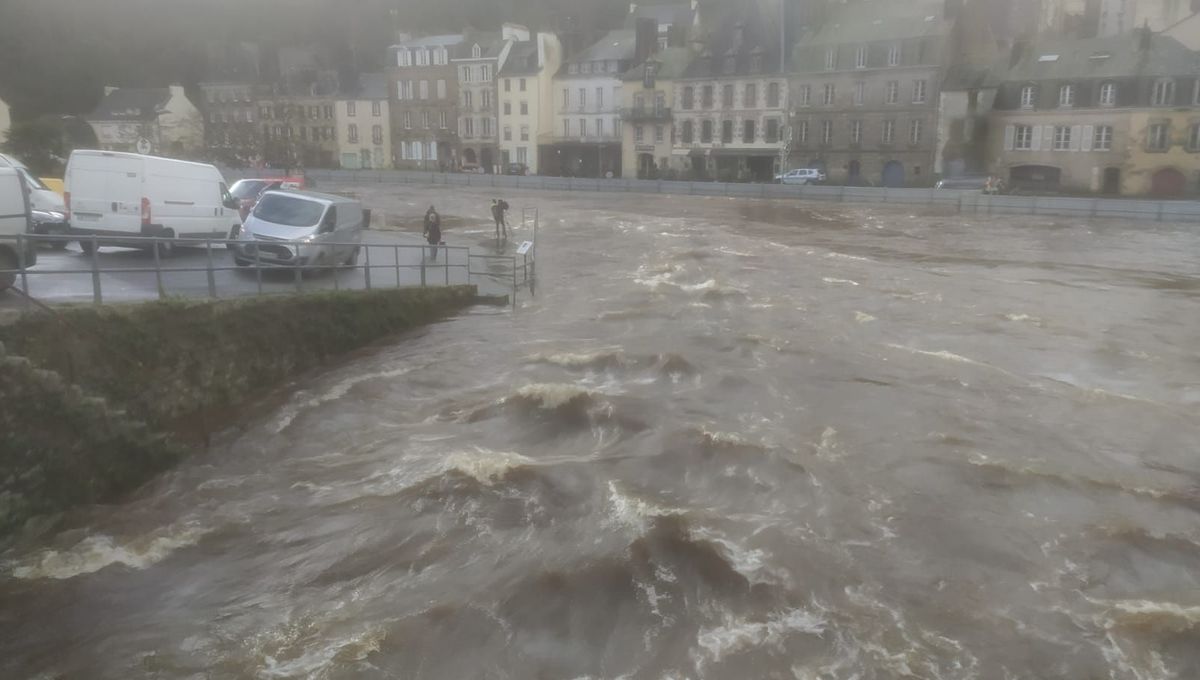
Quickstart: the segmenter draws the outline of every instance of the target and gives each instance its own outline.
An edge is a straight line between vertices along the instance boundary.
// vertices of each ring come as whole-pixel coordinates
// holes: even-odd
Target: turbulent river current
[[[689,198],[529,193],[507,197],[514,206],[538,203],[542,215],[538,296],[522,293],[519,310],[480,308],[357,354],[246,408],[219,441],[122,503],[78,512],[56,533],[0,557],[0,676],[7,678],[343,678],[570,680],[1196,679],[1200,670],[1200,233],[1195,227],[1027,217],[975,217],[832,205]],[[447,215],[471,216],[447,241],[478,243],[490,196],[483,193],[362,187],[367,203],[419,216],[432,201]]]

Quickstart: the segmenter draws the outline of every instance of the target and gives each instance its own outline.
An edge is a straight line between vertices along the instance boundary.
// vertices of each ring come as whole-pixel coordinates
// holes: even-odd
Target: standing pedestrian
[[[496,238],[498,242],[502,238],[507,241],[507,227],[504,214],[507,207],[507,203],[498,199],[493,199],[491,209],[495,223],[496,231]]]
[[[434,206],[431,205],[426,214],[424,220],[424,229],[423,234],[431,247],[430,252],[431,259],[437,261],[438,247],[442,242],[441,219]]]

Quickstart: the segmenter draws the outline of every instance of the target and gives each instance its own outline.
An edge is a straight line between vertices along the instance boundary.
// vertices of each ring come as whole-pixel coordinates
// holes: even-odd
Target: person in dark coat
[[[428,244],[432,246],[430,250],[431,259],[436,260],[438,253],[438,246],[442,242],[441,219],[434,206],[431,205],[424,218],[424,230],[423,234],[426,238]]]
[[[491,208],[496,227],[496,237],[498,241],[502,238],[507,241],[507,228],[505,216],[505,212],[509,207],[507,203],[501,199],[493,199]]]

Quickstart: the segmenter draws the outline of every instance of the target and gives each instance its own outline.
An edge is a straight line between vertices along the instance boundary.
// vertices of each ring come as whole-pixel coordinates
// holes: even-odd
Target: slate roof
[[[541,70],[538,61],[538,45],[537,36],[532,40],[528,41],[514,42],[504,66],[500,69],[499,76],[520,76],[535,75]]]
[[[106,95],[91,114],[86,117],[90,120],[105,121],[147,121],[154,120],[170,99],[171,95],[169,88],[119,88]]]
[[[480,33],[468,33],[464,35],[462,41],[452,48],[450,57],[452,60],[473,59],[473,48],[477,43],[481,49],[480,59],[495,59],[499,57],[506,42],[500,32],[484,32]]]
[[[930,36],[941,36],[949,33],[950,25],[944,18],[944,8],[942,3],[928,0],[864,0],[833,7],[826,22],[813,34],[803,39],[804,45],[834,45],[902,40]]]
[[[405,48],[436,47],[448,47],[459,44],[463,41],[464,36],[460,34],[441,34],[411,38],[389,46],[394,49]]]
[[[659,63],[656,78],[669,80],[682,77],[691,61],[693,56],[688,48],[682,47],[673,47],[655,54],[650,58]],[[622,80],[632,82],[641,81],[645,74],[645,64],[641,64],[630,69],[622,75]]]
[[[385,73],[364,73],[359,76],[359,86],[357,96],[364,100],[386,100],[389,96],[388,79]]]
[[[754,74],[779,73],[779,32],[775,17],[766,17],[755,2],[730,8],[717,18],[711,31],[702,41],[703,45],[700,56],[689,63],[682,77],[697,78],[732,77]],[[735,59],[732,73],[727,69],[726,64],[729,58]],[[755,68],[756,57],[761,63],[761,68]]]
[[[616,60],[629,60],[634,57],[636,44],[636,35],[634,30],[621,29],[611,31],[598,41],[573,57],[565,63],[579,63]]]
[[[1159,34],[1149,35],[1149,49],[1142,49],[1144,33],[1140,29],[1123,34],[1089,39],[1052,39],[1041,41],[1026,49],[1019,62],[1001,74],[1003,81],[1055,80],[1123,77],[1140,75],[1151,76],[1195,76],[1200,70],[1200,54],[1190,50],[1175,38]]]

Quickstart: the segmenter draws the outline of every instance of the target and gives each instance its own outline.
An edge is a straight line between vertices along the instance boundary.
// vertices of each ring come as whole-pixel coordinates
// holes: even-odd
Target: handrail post
[[[371,272],[370,255],[371,249],[369,244],[364,248],[365,258],[364,273],[365,283],[365,287],[368,291],[372,289],[371,278]]]
[[[421,287],[426,287],[427,284],[426,279],[426,265],[424,248],[422,247],[420,254],[420,283]],[[397,285],[399,288],[399,263],[397,258]]]
[[[21,280],[21,288],[23,293],[24,305],[28,310],[32,304],[32,299],[29,293],[27,264],[26,263],[26,245],[24,241],[25,235],[17,233],[18,267]]]
[[[514,255],[511,262],[512,270],[512,306],[515,311],[517,305],[517,296],[518,286],[516,266],[516,259]]]
[[[212,251],[212,239],[206,239],[207,277],[209,296],[214,299],[218,298],[215,279],[213,258]]]
[[[300,250],[299,246],[296,246],[296,263],[294,266],[294,279],[297,293],[302,292],[302,275],[303,277],[302,267],[299,261],[299,256]]]
[[[444,277],[446,287],[450,286],[450,276],[449,272],[450,268],[450,263],[449,261],[451,253],[448,246],[444,248]],[[439,248],[442,246],[438,246],[434,248]]]
[[[98,266],[98,236],[92,235],[92,248],[91,259],[93,286],[93,300],[95,305],[103,305],[99,267]]]
[[[393,245],[396,282],[396,287],[401,288],[401,270],[399,254],[400,250],[399,245]],[[422,274],[421,279],[421,285],[424,286],[424,255],[422,251],[421,256],[421,270]]]
[[[165,299],[166,295],[162,276],[160,250],[158,247],[157,236],[152,245],[152,250],[154,255],[155,273],[159,299]]]
[[[256,245],[254,246],[255,254],[255,265],[257,288],[258,295],[262,295],[263,293],[262,265],[261,264],[261,249]]]

